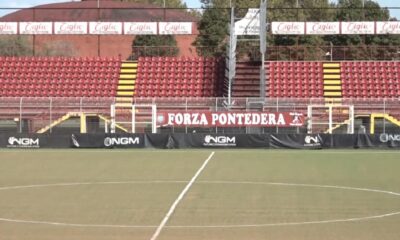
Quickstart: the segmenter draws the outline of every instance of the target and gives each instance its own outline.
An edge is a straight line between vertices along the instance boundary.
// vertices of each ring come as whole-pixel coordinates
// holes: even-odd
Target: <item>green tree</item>
[[[78,52],[74,46],[73,42],[58,40],[60,41],[51,41],[44,44],[37,55],[48,56],[74,56]]]
[[[195,41],[194,45],[198,47],[207,46],[206,51],[202,50],[200,54],[207,55],[220,55],[225,53],[226,44],[228,36],[228,29],[230,18],[229,1],[223,0],[203,0],[204,13],[198,27],[200,34]],[[314,21],[319,20],[331,21],[334,16],[334,11],[328,9],[331,5],[328,0],[270,0],[268,3],[269,9],[267,14],[268,18],[268,22],[275,21]],[[292,36],[274,36],[268,33],[268,46],[292,46],[299,45],[314,46],[321,43],[325,42],[321,36],[308,36],[304,37]],[[258,8],[260,3],[259,0],[232,0],[232,5],[235,6],[235,19],[240,18],[244,16],[248,8]],[[248,42],[238,42],[238,53],[243,57],[246,52],[250,55],[257,55],[253,58],[257,59],[258,47]],[[318,51],[311,51],[312,55],[324,55],[323,49]],[[284,57],[285,53],[277,52],[279,58],[289,58],[290,56]],[[307,9],[309,8],[320,8],[318,9]],[[244,38],[252,38],[248,36]],[[299,1],[299,6],[296,5]]]
[[[397,47],[400,43],[400,37],[397,35],[335,35],[331,36],[327,36],[324,38],[326,42],[331,42],[337,46],[347,46],[350,50],[346,52],[346,58],[353,59],[362,59],[377,58],[380,56],[386,56],[388,53],[388,49],[393,48],[393,52],[397,52]],[[365,1],[363,6],[363,0],[339,0],[337,4],[338,9],[334,19],[336,21],[386,21],[390,20],[390,14],[387,8],[381,8],[377,2],[369,0]],[[379,46],[384,46],[387,48],[379,48]]]
[[[171,35],[164,36],[144,35],[140,35],[135,37],[132,44],[132,55],[128,58],[135,59],[141,56],[176,56],[179,52],[179,51],[175,37]],[[144,3],[151,4],[162,7],[163,7],[165,2],[165,8],[181,8],[185,9],[184,11],[193,16],[196,16],[196,13],[192,13],[191,11],[187,11],[187,7],[185,3],[180,0],[123,0],[123,2]],[[114,0],[117,1],[122,1],[120,0]]]
[[[181,1],[182,0],[123,0],[122,2],[129,2],[138,3],[142,3],[151,4],[159,6],[164,6],[164,1],[165,1],[165,6],[168,8],[187,8],[186,4]],[[122,1],[120,0],[115,0],[113,1],[118,1],[120,2]]]
[[[176,56],[179,52],[177,45],[176,39],[171,35],[140,35],[136,36],[132,44],[132,54],[129,59],[136,59],[140,56]]]
[[[31,55],[32,53],[32,45],[28,42],[28,37],[24,36],[1,36],[0,39],[0,55],[3,56],[24,56]]]

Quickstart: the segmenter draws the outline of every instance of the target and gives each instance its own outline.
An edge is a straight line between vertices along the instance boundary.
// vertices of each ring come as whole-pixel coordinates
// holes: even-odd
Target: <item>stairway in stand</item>
[[[131,107],[133,99],[133,97],[135,94],[135,84],[137,76],[138,64],[136,61],[126,61],[122,62],[120,71],[118,84],[117,89],[116,102],[116,106],[121,107]]]
[[[260,97],[260,70],[261,62],[236,62],[236,76],[232,88],[232,97]],[[266,83],[266,93],[268,93],[268,83]],[[266,69],[268,69],[268,65],[266,65]],[[268,76],[268,73],[265,74]]]
[[[325,104],[328,105],[341,105],[342,99],[342,91],[341,70],[340,63],[329,62],[325,62],[324,64],[323,62],[323,78],[324,94]]]

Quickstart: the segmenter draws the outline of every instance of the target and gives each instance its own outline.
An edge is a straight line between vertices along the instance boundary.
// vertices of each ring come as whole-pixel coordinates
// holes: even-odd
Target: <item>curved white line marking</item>
[[[259,224],[249,224],[227,225],[189,225],[183,226],[175,225],[165,226],[165,228],[237,228],[260,227],[285,226],[305,225],[314,224],[322,224],[346,222],[351,222],[364,221],[400,215],[400,211],[398,212],[394,212],[378,215],[344,219],[338,219],[314,221],[296,222],[271,223]],[[197,181],[196,184],[239,184],[262,185],[272,185],[283,186],[304,187],[327,188],[349,190],[370,192],[381,193],[396,196],[400,196],[400,193],[396,192],[375,189],[352,187],[329,185],[303,184],[289,183],[267,182],[235,181]],[[99,182],[66,183],[29,185],[21,186],[12,186],[0,187],[0,191],[9,190],[31,188],[54,187],[89,185],[125,184],[166,184],[187,183],[187,181],[163,180],[158,180],[154,181],[121,181]],[[157,228],[159,225],[125,225],[91,224],[80,224],[57,222],[38,221],[30,220],[21,220],[4,218],[0,218],[0,221],[13,223],[40,224],[67,227],[80,227],[103,228]]]

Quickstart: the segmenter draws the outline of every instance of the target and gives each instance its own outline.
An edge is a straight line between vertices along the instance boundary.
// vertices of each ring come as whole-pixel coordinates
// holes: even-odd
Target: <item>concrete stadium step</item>
[[[123,105],[127,102],[132,102],[132,100],[131,100],[135,94],[137,73],[138,63],[135,61],[126,61],[121,64],[121,67],[119,75],[119,79],[117,89],[116,100],[117,104],[121,104]]]
[[[342,91],[341,70],[340,63],[330,62],[326,62],[324,63],[323,64],[323,86],[325,102],[326,105],[341,105]],[[341,99],[339,100],[332,100],[334,99]]]

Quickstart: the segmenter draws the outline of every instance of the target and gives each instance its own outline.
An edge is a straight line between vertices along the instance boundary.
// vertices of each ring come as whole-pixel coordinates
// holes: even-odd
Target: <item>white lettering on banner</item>
[[[100,34],[98,35],[105,34],[122,34],[122,23],[120,22],[90,22],[89,25],[89,33],[92,34]]]
[[[190,22],[159,22],[159,34],[164,35],[173,35],[188,34],[192,34],[192,23]]]
[[[342,34],[374,34],[375,32],[375,22],[342,22]]]
[[[130,35],[128,34],[135,35],[156,35],[157,33],[157,22],[125,22],[124,25],[124,34]]]
[[[284,114],[280,113],[211,113],[210,118],[211,119],[207,119],[207,115],[204,113],[168,113],[168,118],[167,125],[188,125],[207,126],[211,125],[215,126],[246,125],[262,125],[283,126],[288,124],[285,119]]]
[[[32,138],[25,138],[9,137],[7,147],[12,148],[38,148],[40,147],[39,142],[39,138],[34,139]]]
[[[249,8],[244,18],[236,22],[235,23],[235,35],[259,35],[260,33],[260,10],[255,8]]]
[[[301,35],[305,34],[305,23],[303,22],[272,22],[272,33],[278,35]]]
[[[112,137],[108,137],[104,139],[104,144],[106,147],[113,146],[121,146],[132,145],[136,145],[140,144],[140,142],[139,137],[131,138],[133,137],[122,137],[116,138]]]
[[[340,23],[338,22],[306,22],[306,34],[315,35],[335,35],[340,34]]]
[[[307,135],[304,140],[305,143],[304,144],[305,147],[317,147],[322,145],[321,142],[320,137],[319,135],[313,136],[311,136]]]
[[[19,33],[22,34],[51,34],[53,33],[52,28],[53,25],[52,22],[20,22],[19,25]]]
[[[3,34],[17,34],[18,32],[18,23],[16,22],[0,22],[0,35]]]
[[[376,34],[400,34],[400,22],[398,21],[388,22],[388,21],[386,22],[376,22]]]
[[[388,134],[384,133],[380,135],[380,140],[382,143],[386,143],[390,141],[396,142],[400,142],[400,134]]]
[[[204,139],[203,147],[204,146],[219,146],[223,147],[230,146],[236,146],[236,137],[220,136],[216,136],[206,135]]]
[[[88,32],[87,22],[55,22],[54,25],[54,33],[57,34],[87,34]]]

